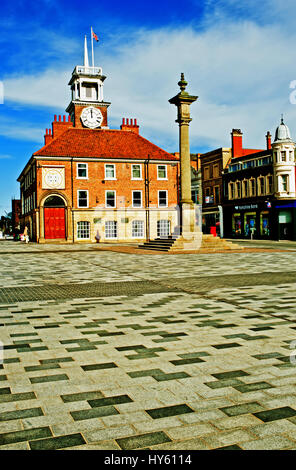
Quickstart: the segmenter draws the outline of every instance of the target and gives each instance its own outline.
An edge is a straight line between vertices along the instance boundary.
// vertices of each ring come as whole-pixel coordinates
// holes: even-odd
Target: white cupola
[[[283,116],[280,124],[277,128],[275,134],[275,139],[272,145],[274,170],[274,175],[275,197],[279,199],[291,199],[296,197],[295,178],[295,144],[291,138],[289,127],[284,123]]]

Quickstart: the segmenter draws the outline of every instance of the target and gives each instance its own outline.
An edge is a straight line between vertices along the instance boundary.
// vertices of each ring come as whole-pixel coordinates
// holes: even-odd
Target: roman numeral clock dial
[[[81,120],[84,126],[92,129],[100,127],[103,120],[103,118],[102,114],[100,110],[94,107],[91,106],[84,109],[81,114]]]

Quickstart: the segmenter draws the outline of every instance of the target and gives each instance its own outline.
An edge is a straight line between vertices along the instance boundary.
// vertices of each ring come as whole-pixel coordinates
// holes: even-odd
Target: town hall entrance
[[[55,195],[56,196],[49,196],[46,200],[44,204],[44,235],[45,239],[65,239],[66,234],[65,225],[65,204],[64,200],[60,197]]]

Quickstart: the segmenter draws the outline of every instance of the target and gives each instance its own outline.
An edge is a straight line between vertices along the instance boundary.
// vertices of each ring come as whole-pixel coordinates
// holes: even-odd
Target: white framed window
[[[140,164],[132,164],[131,169],[131,176],[132,180],[141,180],[142,178],[142,165]]]
[[[88,177],[88,164],[86,163],[77,163],[77,178],[80,179],[87,179]]]
[[[281,175],[280,178],[280,191],[283,192],[287,192],[288,190],[288,175]]]
[[[108,208],[115,208],[116,206],[116,191],[112,190],[106,190],[105,193],[105,206]]]
[[[87,208],[89,203],[88,200],[88,191],[86,190],[78,190],[77,193],[78,207],[81,208]]]
[[[240,199],[241,197],[241,182],[239,181],[237,181],[235,187],[236,185],[236,198]]]
[[[253,178],[252,177],[249,181],[250,186],[249,187],[250,190],[249,193],[250,196],[256,196],[256,180]]]
[[[132,237],[135,238],[144,238],[144,221],[137,220],[133,220],[135,221],[132,221]]]
[[[234,199],[235,197],[235,186],[233,182],[232,182],[228,184],[228,189],[229,199]]]
[[[160,237],[168,237],[170,234],[170,221],[168,220],[161,220],[157,221],[157,236]]]
[[[242,197],[248,197],[249,193],[249,185],[248,180],[243,180],[242,183]]]
[[[79,221],[81,222],[77,222],[77,239],[89,239],[90,237],[90,222],[86,221]]]
[[[114,180],[116,179],[116,175],[115,164],[105,164],[105,179],[108,180]]]
[[[117,221],[106,221],[105,224],[105,238],[108,239],[116,239],[117,237]]]
[[[257,181],[258,183],[258,195],[264,195],[265,193],[265,178],[260,176]]]
[[[135,208],[141,208],[142,206],[142,191],[132,191],[132,207]]]
[[[271,175],[267,175],[266,178],[266,190],[267,194],[269,194],[273,193],[273,176]]]
[[[167,207],[168,205],[168,194],[167,190],[159,190],[158,193],[158,207]]]
[[[160,180],[167,179],[167,166],[165,165],[158,165],[157,168],[157,179]]]

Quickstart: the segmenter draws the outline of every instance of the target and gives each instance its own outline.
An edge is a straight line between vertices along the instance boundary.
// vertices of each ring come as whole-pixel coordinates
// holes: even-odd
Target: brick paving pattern
[[[140,255],[96,250],[88,246],[78,247],[28,245],[26,252],[24,245],[7,241],[0,244],[1,271],[0,308],[0,339],[3,343],[3,362],[0,366],[0,449],[86,449],[127,450],[150,449],[172,450],[183,449],[296,449],[296,367],[290,360],[290,343],[296,339],[296,283],[295,252],[268,252],[179,255]]]

